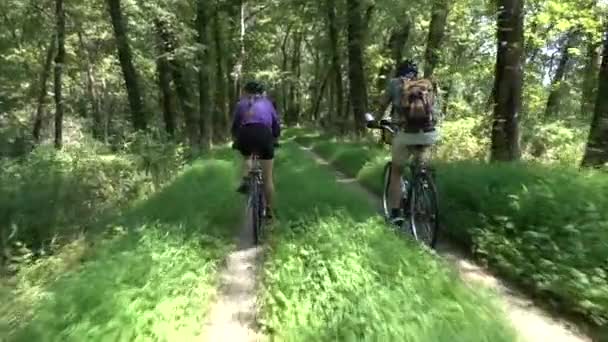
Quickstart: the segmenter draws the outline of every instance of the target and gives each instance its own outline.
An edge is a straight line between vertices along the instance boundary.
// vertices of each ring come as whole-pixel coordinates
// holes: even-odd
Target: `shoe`
[[[266,206],[264,213],[264,218],[267,220],[271,221],[274,217],[273,213],[271,208],[267,207]]]
[[[397,227],[401,227],[405,221],[403,217],[399,216],[396,216],[389,218],[389,223]]]
[[[237,192],[243,194],[247,194],[249,191],[249,181],[247,177],[244,177],[241,183],[237,189]]]

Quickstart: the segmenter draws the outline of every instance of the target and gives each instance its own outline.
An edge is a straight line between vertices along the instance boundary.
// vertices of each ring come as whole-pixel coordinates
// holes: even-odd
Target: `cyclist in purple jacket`
[[[273,179],[273,163],[275,143],[280,135],[280,122],[274,105],[264,94],[264,87],[256,81],[250,81],[245,84],[242,97],[235,107],[231,131],[235,144],[235,148],[240,151],[244,158],[243,169],[243,180],[237,191],[241,193],[248,193],[248,175],[251,165],[251,154],[256,153],[260,161],[267,207],[266,211],[268,218],[272,218],[272,203],[274,190]]]

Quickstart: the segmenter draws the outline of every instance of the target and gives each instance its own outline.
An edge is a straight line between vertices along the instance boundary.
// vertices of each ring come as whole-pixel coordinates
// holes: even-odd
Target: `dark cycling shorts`
[[[266,126],[262,124],[250,124],[241,127],[237,133],[236,148],[240,151],[242,155],[247,157],[252,155],[255,152],[261,160],[270,160],[274,158],[274,138],[270,129]]]

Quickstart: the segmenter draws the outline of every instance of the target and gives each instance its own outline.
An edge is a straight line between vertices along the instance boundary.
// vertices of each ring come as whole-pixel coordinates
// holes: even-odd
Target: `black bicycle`
[[[261,237],[265,215],[266,203],[264,193],[264,187],[262,175],[262,171],[257,154],[253,154],[251,158],[252,160],[252,166],[249,172],[249,189],[248,206],[254,241],[256,245],[261,241]]]
[[[424,242],[433,249],[437,241],[439,228],[439,218],[438,197],[434,179],[434,170],[420,157],[422,153],[415,153],[415,157],[412,163],[407,164],[403,171],[409,170],[409,177],[404,176],[406,172],[402,172],[401,182],[401,208],[405,216],[401,229],[406,232],[409,224],[409,230],[415,240]],[[367,127],[371,129],[378,129],[383,131],[383,135],[387,133],[392,137],[399,129],[399,125],[391,122],[390,118],[376,121],[371,114],[366,114]],[[383,193],[382,198],[384,215],[387,221],[390,217],[389,195],[392,161],[388,161],[384,167],[383,174]],[[386,144],[390,144],[392,139],[383,139]],[[424,146],[411,146],[420,149]]]

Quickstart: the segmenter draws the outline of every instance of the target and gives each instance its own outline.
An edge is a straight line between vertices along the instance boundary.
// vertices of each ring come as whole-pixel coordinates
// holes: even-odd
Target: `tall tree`
[[[216,107],[213,121],[215,126],[213,139],[218,141],[223,139],[226,136],[228,124],[227,114],[227,86],[225,78],[224,57],[224,42],[222,32],[222,27],[220,17],[219,5],[215,10],[213,17],[213,30],[215,54],[215,65],[216,69],[215,76],[216,85],[215,92],[216,93],[215,102]]]
[[[555,73],[551,83],[550,93],[546,104],[545,117],[553,116],[554,117],[558,116],[560,105],[560,100],[563,90],[563,83],[570,64],[571,56],[570,50],[575,46],[579,33],[578,29],[572,29],[566,33],[563,44],[561,48],[561,56]]]
[[[491,144],[491,158],[495,161],[512,161],[520,158],[519,126],[518,116],[521,106],[522,88],[523,82],[522,59],[524,33],[523,28],[524,14],[523,10],[524,0],[498,0],[497,34],[497,52],[495,72],[495,80],[493,93],[494,113]]]
[[[174,84],[179,102],[184,115],[188,139],[191,146],[196,146],[199,141],[198,137],[199,127],[196,117],[196,109],[190,91],[188,79],[185,73],[185,68],[178,55],[176,55],[177,41],[174,33],[168,22],[162,18],[155,18],[155,24],[158,33],[162,41],[162,46],[168,59]]]
[[[133,63],[131,50],[128,39],[126,23],[122,13],[120,0],[107,0],[112,25],[114,32],[119,59],[126,87],[132,118],[133,127],[137,130],[146,130],[147,124],[143,104],[139,82],[139,78]]]
[[[588,115],[592,113],[596,97],[598,83],[597,79],[599,72],[601,61],[600,54],[601,46],[601,42],[597,42],[593,41],[588,42],[586,60],[583,77],[581,100],[581,114],[584,116]]]
[[[212,128],[213,124],[209,89],[210,83],[210,71],[208,66],[211,62],[209,56],[209,17],[207,9],[207,2],[204,0],[197,0],[197,16],[196,20],[197,30],[197,41],[199,45],[198,63],[199,107],[199,125],[202,148],[210,148],[212,140]]]
[[[598,167],[608,163],[608,29],[607,27],[604,42],[603,55],[599,75],[599,82],[594,114],[582,165],[590,167]]]
[[[82,59],[84,63],[86,82],[87,96],[91,105],[93,122],[92,131],[93,137],[97,139],[103,139],[103,133],[102,129],[103,123],[100,103],[97,92],[97,87],[94,72],[93,62],[91,56],[88,46],[89,46],[85,40],[84,35],[80,29],[77,32]]]
[[[56,34],[52,34],[47,50],[46,57],[41,71],[40,78],[37,109],[34,117],[33,136],[35,142],[39,142],[42,128],[43,120],[45,116],[46,101],[47,95],[47,85],[50,72],[55,54],[57,38]]]
[[[160,97],[163,114],[163,118],[165,125],[165,130],[171,139],[175,138],[176,122],[176,117],[173,105],[174,101],[171,86],[171,68],[168,59],[165,47],[164,48],[165,42],[161,36],[157,31],[158,51],[159,55],[156,60],[157,68],[158,81],[160,92]]]
[[[63,70],[65,62],[65,12],[63,0],[56,0],[56,19],[57,41],[57,54],[55,58],[54,86],[56,111],[55,118],[55,137],[54,141],[56,149],[61,149],[63,141],[63,125],[64,107],[62,89],[63,84],[62,82]]]
[[[348,32],[348,50],[349,64],[348,68],[350,84],[349,83],[350,95],[350,101],[352,106],[356,131],[360,133],[365,129],[365,122],[364,115],[367,109],[367,91],[364,71],[363,52],[364,35],[361,14],[361,0],[347,0]]]
[[[446,25],[449,9],[449,0],[436,0],[433,2],[431,20],[428,35],[425,55],[424,76],[429,77],[432,75],[439,61],[439,52],[445,33]]]
[[[326,0],[327,18],[327,23],[329,31],[329,39],[331,54],[331,60],[333,84],[333,93],[334,108],[331,109],[335,113],[335,117],[339,120],[344,120],[344,112],[343,108],[344,100],[343,98],[344,90],[342,79],[342,69],[339,46],[339,36],[338,23],[336,15],[336,2],[332,0]]]

